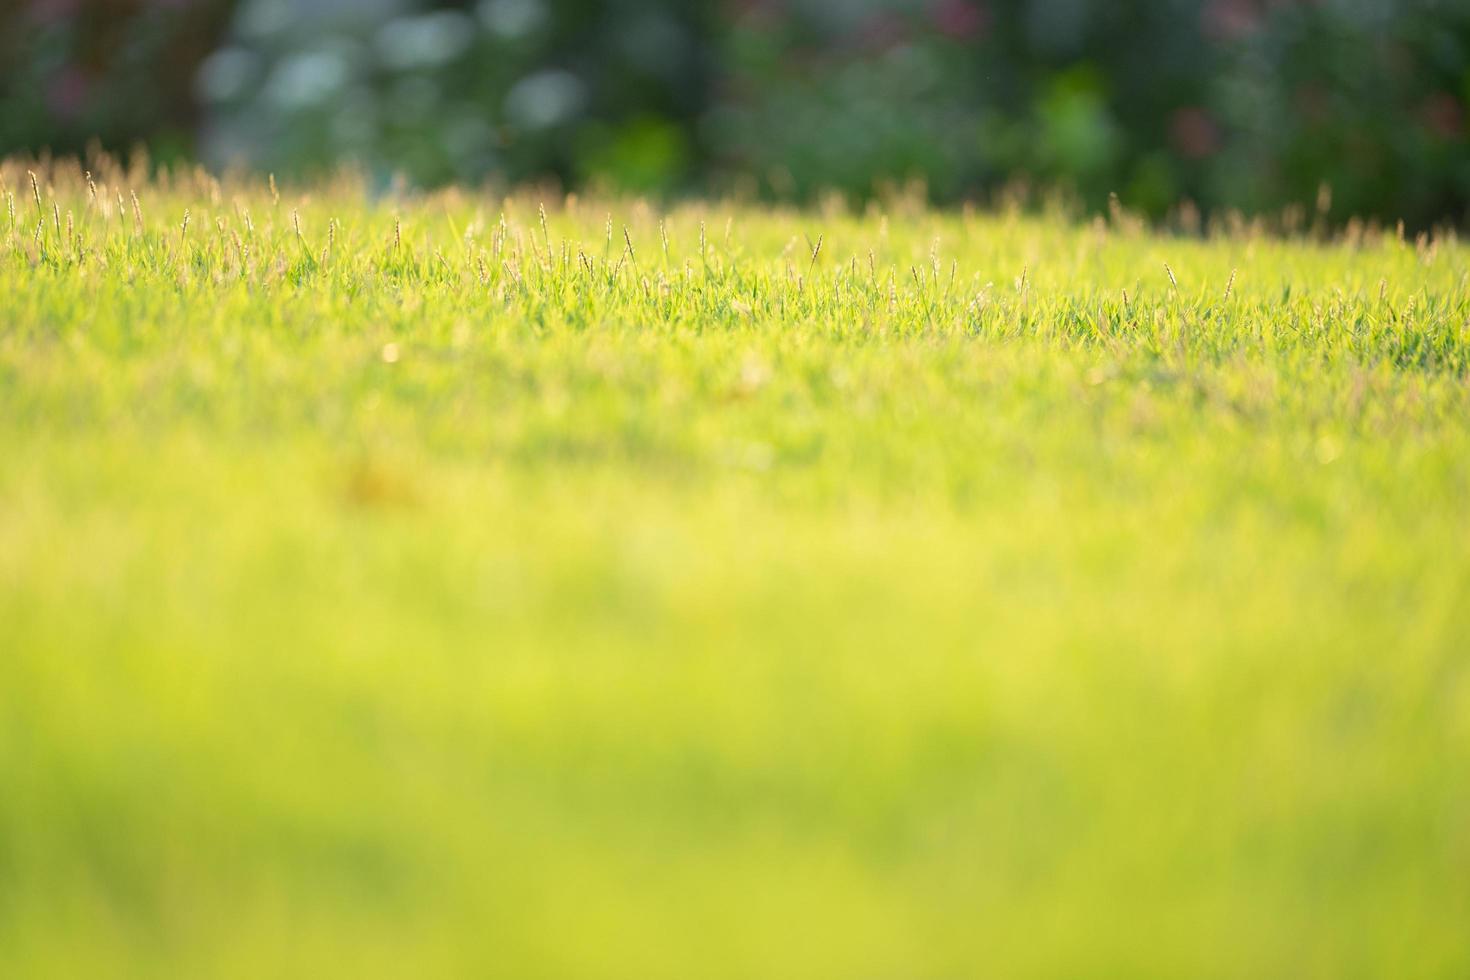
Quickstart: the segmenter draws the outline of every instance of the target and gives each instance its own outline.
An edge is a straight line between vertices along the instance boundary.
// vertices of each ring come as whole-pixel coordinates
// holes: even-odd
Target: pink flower
[[[1262,13],[1256,0],[1212,0],[1202,11],[1203,28],[1207,36],[1220,40],[1234,40],[1251,34],[1260,26]]]
[[[940,32],[951,37],[961,39],[973,37],[985,30],[989,21],[988,11],[981,5],[971,0],[941,0],[932,11],[933,21]]]
[[[1206,110],[1195,106],[1177,109],[1170,118],[1170,140],[1179,154],[1188,159],[1200,159],[1210,156],[1218,150],[1221,142],[1219,128]]]
[[[57,23],[75,17],[79,12],[80,0],[31,0],[29,6],[30,14],[33,20],[41,24]]]
[[[1421,109],[1421,117],[1431,133],[1443,140],[1454,140],[1463,133],[1463,114],[1460,106],[1453,96],[1444,91],[1431,96]]]
[[[75,67],[67,67],[55,77],[46,92],[46,102],[54,113],[65,118],[75,118],[84,109],[91,86],[88,77]]]

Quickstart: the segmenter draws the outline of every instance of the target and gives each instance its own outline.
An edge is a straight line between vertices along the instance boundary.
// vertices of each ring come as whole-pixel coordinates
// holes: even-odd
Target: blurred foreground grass
[[[1451,238],[1410,242],[1362,228],[1333,243],[1277,240],[1244,226],[1197,240],[1155,237],[1132,225],[892,210],[863,217],[691,204],[662,215],[637,202],[506,200],[464,193],[371,203],[350,181],[290,191],[189,175],[150,184],[122,173],[28,172],[6,163],[0,292],[0,976],[503,976],[507,977],[1464,976],[1470,968],[1470,251]]]

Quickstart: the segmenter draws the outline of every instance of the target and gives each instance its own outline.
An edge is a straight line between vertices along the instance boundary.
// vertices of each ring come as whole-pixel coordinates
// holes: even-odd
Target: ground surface
[[[1470,251],[1455,242],[1356,234],[1329,244],[1236,231],[1205,240],[1021,216],[936,215],[897,204],[862,217],[710,205],[656,213],[645,205],[469,195],[370,201],[352,185],[280,190],[190,178],[151,184],[102,168],[95,181],[6,165],[0,287],[0,975],[673,977],[1466,976],[1470,963]]]

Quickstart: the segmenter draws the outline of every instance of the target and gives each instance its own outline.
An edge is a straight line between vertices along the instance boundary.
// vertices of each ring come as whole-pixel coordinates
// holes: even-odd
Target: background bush
[[[78,151],[93,134],[114,147],[145,138],[159,151],[301,174],[351,160],[383,183],[399,172],[414,182],[541,178],[671,192],[725,188],[738,181],[783,197],[837,190],[861,198],[886,183],[920,178],[941,201],[981,195],[1014,178],[1070,189],[1096,208],[1114,191],[1130,207],[1157,215],[1181,200],[1258,212],[1295,204],[1348,214],[1463,223],[1470,212],[1470,5],[1460,0],[1023,0],[750,0],[716,3],[484,0],[478,3],[416,4],[401,0],[268,0],[87,3],[36,0],[5,17],[0,149]]]

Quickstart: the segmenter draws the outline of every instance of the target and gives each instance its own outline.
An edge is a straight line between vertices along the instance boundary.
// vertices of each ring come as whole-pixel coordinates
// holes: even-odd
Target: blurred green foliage
[[[858,199],[891,184],[920,179],[938,201],[978,196],[1022,177],[1035,186],[1066,188],[1097,209],[1115,192],[1127,206],[1158,216],[1183,200],[1256,212],[1295,205],[1348,215],[1464,223],[1470,211],[1470,4],[1452,0],[1160,0],[1143,4],[1087,0],[731,0],[725,2],[510,0],[429,4],[398,0],[179,0],[152,4],[34,0],[6,19],[0,149],[78,150],[91,135],[117,147],[135,139],[187,147],[213,164],[241,162],[286,173],[309,173],[350,160],[384,183],[398,173],[417,183],[547,178],[648,191],[715,190],[752,183],[768,194],[809,197],[833,190]]]
[[[94,139],[115,150],[146,138],[156,157],[191,154],[199,108],[191,95],[193,74],[228,24],[229,5],[219,2],[123,0],[0,0],[0,150],[77,152]]]

